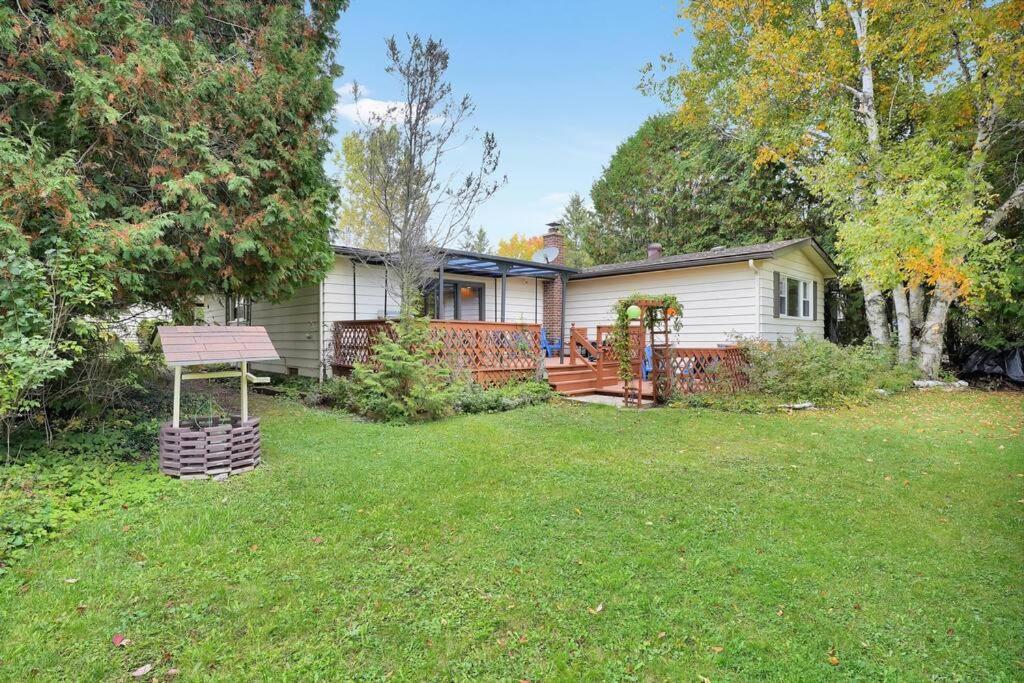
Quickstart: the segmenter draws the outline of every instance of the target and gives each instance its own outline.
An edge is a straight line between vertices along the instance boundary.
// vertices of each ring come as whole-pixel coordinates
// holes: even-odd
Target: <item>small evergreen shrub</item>
[[[465,383],[458,385],[455,391],[454,406],[456,412],[468,414],[490,412],[500,412],[546,402],[553,396],[553,391],[547,382],[537,381],[525,381],[512,383],[497,387],[486,389],[475,383]]]
[[[374,345],[371,363],[355,365],[352,373],[350,407],[356,412],[373,420],[392,422],[406,422],[432,420],[452,413],[453,388],[448,371],[432,363],[433,355],[441,343],[430,340],[428,319],[404,315],[398,322],[392,322],[392,334],[382,334]]]
[[[839,346],[830,342],[801,335],[792,343],[740,342],[749,366],[750,390],[778,402],[793,403],[810,402],[823,407],[847,405],[862,402],[878,395],[877,388],[892,392],[908,389],[917,373],[911,368],[895,365],[892,350],[869,345],[853,346]]]

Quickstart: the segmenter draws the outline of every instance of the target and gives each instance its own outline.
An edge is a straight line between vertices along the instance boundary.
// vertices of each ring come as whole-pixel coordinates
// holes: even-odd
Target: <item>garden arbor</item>
[[[623,385],[623,405],[641,407],[643,399],[644,368],[657,349],[667,349],[671,346],[670,327],[677,330],[681,325],[682,306],[674,295],[657,295],[635,294],[619,301],[615,307],[615,321],[610,341],[619,363],[619,377]],[[641,369],[639,374],[634,373],[634,367],[638,362]],[[654,382],[656,403],[659,399],[657,392],[658,383]]]

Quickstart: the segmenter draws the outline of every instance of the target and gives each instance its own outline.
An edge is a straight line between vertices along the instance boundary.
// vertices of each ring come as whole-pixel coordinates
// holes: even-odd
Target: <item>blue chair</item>
[[[641,366],[642,376],[642,380],[648,380],[653,368],[653,356],[652,347],[649,345],[645,347],[644,355]]]
[[[545,353],[545,357],[551,357],[556,353],[561,353],[562,349],[562,340],[558,339],[554,341],[548,339],[546,328],[542,327],[540,331],[540,347]]]

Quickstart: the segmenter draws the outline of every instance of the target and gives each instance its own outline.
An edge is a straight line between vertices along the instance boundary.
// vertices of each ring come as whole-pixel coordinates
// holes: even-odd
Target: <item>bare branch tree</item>
[[[385,72],[398,77],[403,98],[371,116],[360,133],[366,145],[366,176],[373,199],[387,225],[387,253],[385,264],[392,287],[401,298],[403,313],[413,312],[423,286],[437,267],[442,250],[464,233],[477,208],[497,191],[506,179],[496,177],[500,155],[493,135],[466,124],[476,110],[469,96],[456,97],[445,78],[450,55],[441,41],[410,34],[405,52],[393,37],[386,41],[389,64]],[[451,153],[478,139],[482,139],[480,159],[471,172],[460,171],[452,167]],[[358,87],[353,94],[359,99]]]

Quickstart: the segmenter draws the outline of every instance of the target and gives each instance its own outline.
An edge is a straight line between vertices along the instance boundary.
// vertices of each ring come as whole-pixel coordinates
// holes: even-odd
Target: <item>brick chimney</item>
[[[647,260],[654,260],[662,258],[663,254],[663,249],[660,243],[655,242],[648,244],[647,250]]]
[[[565,333],[561,318],[563,292],[561,279],[556,277],[553,281],[544,280],[543,285],[543,325],[547,331],[549,339],[553,341],[561,338]],[[564,251],[565,239],[561,231],[561,224],[556,222],[548,224],[549,230],[543,237],[544,248],[553,247],[558,249],[558,255],[549,263],[565,265],[565,255]]]

